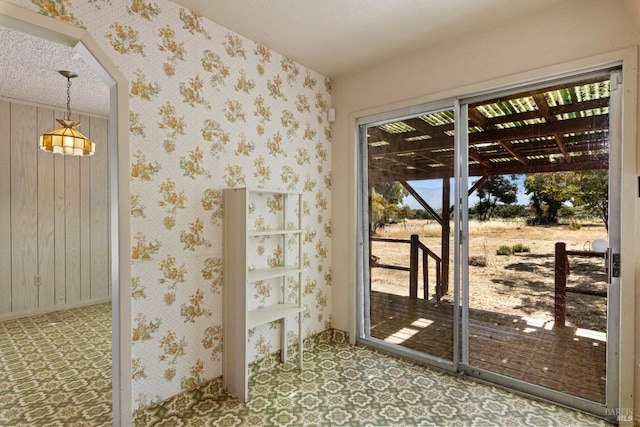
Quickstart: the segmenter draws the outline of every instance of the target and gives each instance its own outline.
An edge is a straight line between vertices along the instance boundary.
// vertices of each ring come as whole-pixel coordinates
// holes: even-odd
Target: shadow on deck
[[[469,329],[470,365],[476,367],[604,404],[605,398],[606,338],[605,333],[566,326],[554,328],[553,322],[530,318],[478,310],[469,308]],[[371,336],[385,341],[446,359],[451,360],[453,355],[453,304],[437,302],[371,291]]]

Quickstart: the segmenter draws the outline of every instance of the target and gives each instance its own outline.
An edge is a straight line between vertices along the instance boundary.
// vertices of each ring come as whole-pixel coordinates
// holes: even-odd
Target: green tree
[[[608,169],[535,174],[529,175],[524,179],[525,192],[531,195],[531,205],[537,219],[542,223],[556,223],[562,208],[564,213],[568,213],[565,203],[570,201],[574,208],[581,208],[586,212],[601,219],[606,227],[608,227]]]
[[[400,206],[401,201],[410,193],[398,182],[392,182],[390,183],[384,183],[373,186],[370,191],[370,232],[375,234],[378,229],[383,227],[391,221],[404,219],[413,217],[414,213],[407,205]]]
[[[415,214],[415,211],[405,204],[405,205],[400,206],[398,215],[400,220],[404,220],[414,218]]]
[[[475,211],[481,221],[485,221],[491,218],[499,202],[505,204],[511,204],[517,201],[517,184],[507,177],[500,175],[494,175],[486,179],[477,189],[477,194],[480,200],[475,207]]]
[[[386,220],[385,215],[385,211],[386,201],[384,198],[384,196],[376,192],[375,188],[372,188],[370,195],[370,216],[369,220],[370,224],[370,233],[375,234],[378,228],[385,225]]]
[[[608,170],[603,169],[601,170],[596,170],[576,171],[569,174],[567,182],[568,186],[568,190],[572,195],[572,201],[574,206],[583,208],[586,212],[596,216],[602,220],[608,231]]]
[[[568,177],[568,172],[557,172],[555,173],[540,173],[528,175],[524,181],[525,193],[530,195],[532,209],[537,221],[542,224],[549,223],[557,223],[558,219],[558,212],[564,203],[571,199],[571,193],[567,183]]]
[[[414,209],[414,214],[413,218],[420,219],[432,219],[432,216],[424,209],[416,209],[415,211]]]
[[[528,216],[528,210],[526,206],[522,205],[514,204],[508,205],[499,205],[496,209],[495,214],[501,218],[522,218]]]
[[[576,208],[572,206],[569,206],[565,204],[559,209],[558,214],[559,218],[572,218],[576,216]]]
[[[388,204],[395,205],[399,205],[405,197],[409,195],[409,192],[398,181],[376,184],[373,188],[377,193],[382,195]]]

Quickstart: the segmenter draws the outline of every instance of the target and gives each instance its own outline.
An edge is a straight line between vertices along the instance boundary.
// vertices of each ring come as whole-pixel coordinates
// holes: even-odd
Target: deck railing
[[[570,273],[568,260],[568,256],[593,257],[605,258],[606,253],[589,251],[566,250],[566,243],[558,241],[555,245],[555,293],[554,316],[554,326],[565,326],[566,316],[566,293],[571,292],[575,293],[603,297],[607,297],[607,290],[589,290],[572,287],[567,287],[567,277]]]
[[[433,259],[435,263],[436,281],[435,279],[436,298],[438,302],[443,295],[442,272],[442,259],[421,242],[418,235],[412,234],[409,239],[401,239],[383,238],[371,237],[371,241],[407,244],[410,245],[409,267],[379,263],[373,256],[370,265],[371,268],[379,268],[406,271],[410,272],[409,289],[409,296],[413,299],[417,299],[418,289],[419,261],[422,260],[423,299],[428,299],[429,269],[429,258]]]

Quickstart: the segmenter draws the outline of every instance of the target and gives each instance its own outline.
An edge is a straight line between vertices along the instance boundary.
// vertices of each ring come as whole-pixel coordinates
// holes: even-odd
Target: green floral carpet
[[[0,426],[108,426],[112,425],[111,402],[112,398],[111,361],[111,304],[107,303],[20,319],[0,322]]]
[[[434,371],[366,348],[349,346],[343,333],[333,331],[305,340],[305,367],[301,373],[294,364],[279,364],[275,355],[253,365],[249,390],[251,399],[245,404],[223,392],[220,378],[137,413],[133,422],[137,426],[488,426],[595,426],[608,425],[604,421],[551,404],[534,401],[497,388]],[[0,323],[0,426],[111,426],[111,334],[110,303]]]
[[[305,341],[304,369],[301,374],[294,364],[277,365],[274,358],[253,367],[249,388],[250,400],[245,404],[223,393],[221,380],[216,380],[202,387],[136,413],[134,425],[141,426],[590,426],[609,425],[604,421],[551,404],[534,401],[500,389],[435,371],[365,348],[348,345],[342,333],[326,333]]]

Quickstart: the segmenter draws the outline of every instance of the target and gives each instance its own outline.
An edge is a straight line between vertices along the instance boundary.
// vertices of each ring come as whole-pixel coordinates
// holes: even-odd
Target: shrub
[[[578,230],[580,229],[582,225],[574,220],[575,219],[571,219],[570,221],[569,228],[571,230]]]
[[[504,245],[503,245],[499,247],[496,252],[497,255],[511,255],[512,253],[512,248],[508,246]]]
[[[469,265],[474,266],[482,267],[486,267],[487,265],[487,260],[485,256],[470,256],[469,259]]]
[[[512,247],[512,251],[513,253],[517,253],[530,252],[530,248],[527,246],[522,245],[524,244],[518,243]]]

